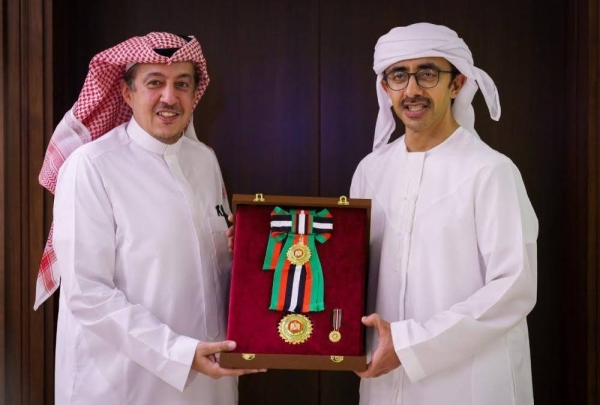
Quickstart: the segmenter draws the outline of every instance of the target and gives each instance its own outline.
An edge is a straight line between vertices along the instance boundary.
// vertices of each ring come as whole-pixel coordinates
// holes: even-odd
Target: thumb
[[[235,341],[230,341],[226,340],[228,341],[217,342],[220,344],[220,352],[226,351],[230,351],[235,349],[237,345]]]
[[[234,350],[236,346],[236,342],[232,341],[222,341],[220,342],[204,342],[205,344],[203,350],[202,350],[204,355],[209,355],[219,353],[221,352]]]
[[[375,325],[379,319],[380,318],[378,314],[375,313],[368,316],[363,316],[361,320],[362,323],[366,326],[375,326]]]

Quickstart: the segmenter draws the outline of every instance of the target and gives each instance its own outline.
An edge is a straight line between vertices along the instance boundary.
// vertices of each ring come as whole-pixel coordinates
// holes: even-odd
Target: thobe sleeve
[[[198,340],[177,334],[159,320],[143,306],[129,302],[123,292],[116,287],[114,282],[116,253],[116,230],[111,203],[100,174],[88,156],[75,152],[60,170],[54,205],[54,231],[53,240],[62,279],[62,288],[67,308],[82,325],[118,349],[121,353],[177,389],[183,390],[189,375]]]
[[[413,382],[463,362],[486,345],[507,332],[524,320],[536,302],[537,269],[536,244],[538,228],[537,219],[529,201],[520,175],[512,162],[508,161],[485,170],[480,175],[474,195],[474,201],[477,244],[485,280],[484,286],[462,302],[457,303],[447,310],[435,315],[424,323],[407,320],[392,323],[392,333],[395,349],[409,377]]]

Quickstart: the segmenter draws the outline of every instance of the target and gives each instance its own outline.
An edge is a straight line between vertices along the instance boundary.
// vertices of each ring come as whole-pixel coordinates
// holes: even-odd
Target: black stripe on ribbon
[[[305,292],[306,278],[306,270],[305,265],[299,266],[294,265],[290,265],[287,279],[284,306],[284,310],[292,312],[299,312],[302,310],[302,306]],[[300,273],[298,288],[299,286],[298,294],[295,307],[291,309],[291,300],[293,293],[293,288],[296,269],[298,266]]]
[[[322,217],[315,216],[313,217],[313,221],[314,223],[329,224],[333,224],[333,218],[331,217]]]
[[[293,289],[294,275],[296,267],[297,266],[293,264],[289,266],[289,270],[287,279],[285,296],[284,305],[284,310],[289,310],[291,303],[291,298]]]
[[[306,267],[307,266],[303,265],[301,270],[299,284],[299,288],[297,301],[296,312],[302,312],[303,305],[305,292],[306,288],[306,278],[307,274]]]
[[[272,215],[271,218],[271,232],[283,232],[288,233],[291,231],[292,225],[292,216],[290,215]],[[275,226],[274,223],[277,222],[285,222],[289,224],[290,225],[281,225]]]

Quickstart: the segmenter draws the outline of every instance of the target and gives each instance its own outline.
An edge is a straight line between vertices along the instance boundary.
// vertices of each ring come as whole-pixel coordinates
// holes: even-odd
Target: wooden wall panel
[[[38,184],[39,158],[44,155],[45,147],[43,134],[45,117],[44,102],[44,92],[38,90],[44,88],[44,43],[43,39],[44,21],[44,9],[28,3],[22,17],[28,27],[27,38],[27,56],[24,60],[23,69],[26,73],[26,79],[23,90],[26,95],[28,110],[27,129],[21,139],[21,150],[25,155],[22,165],[24,169],[21,184],[24,189],[23,224],[27,228],[23,230],[23,267],[27,273],[27,283],[22,285],[22,301],[21,305],[29,319],[23,331],[24,335],[29,337],[44,336],[44,312],[31,312],[31,305],[35,298],[35,281],[39,263],[37,258],[41,256],[44,241],[43,190]],[[36,342],[30,345],[24,375],[26,382],[25,387],[37,387],[39,388],[22,390],[24,403],[42,403],[44,399],[44,342]]]
[[[563,314],[566,321],[566,367],[567,403],[592,405],[600,403],[599,385],[600,381],[600,304],[599,300],[600,284],[600,92],[598,76],[600,65],[599,59],[600,43],[600,11],[597,0],[576,0],[569,3],[567,39],[570,45],[568,49],[567,68],[570,83],[567,101],[569,122],[567,158],[567,175],[569,180],[567,188],[568,209],[564,213],[571,227],[565,246],[570,253],[564,275],[566,302]]]
[[[5,156],[6,162],[5,183],[6,207],[5,238],[7,255],[5,264],[8,270],[6,274],[6,281],[5,307],[7,331],[6,342],[6,383],[5,400],[7,404],[22,404],[21,389],[24,383],[22,377],[22,366],[23,347],[21,342],[23,317],[21,305],[21,285],[24,284],[20,278],[21,260],[20,240],[21,236],[20,228],[21,206],[22,208],[20,184],[20,136],[5,136]],[[7,83],[7,90],[9,103],[6,107],[9,119],[6,123],[4,134],[22,134],[22,124],[20,111],[21,97],[20,44],[22,34],[20,24],[20,2],[12,1],[7,4],[7,24],[8,32],[12,34],[7,40],[7,75],[10,79]]]
[[[588,157],[589,161],[588,168],[589,177],[588,188],[588,202],[589,210],[588,221],[589,227],[587,244],[588,250],[587,261],[588,281],[595,281],[588,289],[588,308],[591,308],[588,318],[588,345],[589,349],[587,357],[588,367],[587,379],[588,385],[588,404],[600,404],[600,263],[600,77],[600,6],[598,2],[591,0],[587,6],[588,29],[587,46],[589,53],[587,64],[587,75],[589,79],[588,94],[589,105],[588,110]]]
[[[591,55],[588,67],[588,77],[590,77],[590,107],[588,111],[590,122],[590,129],[589,133],[592,140],[589,147],[591,188],[593,192],[593,198],[591,198],[590,221],[593,225],[593,231],[589,239],[588,247],[590,254],[588,258],[590,264],[588,268],[590,273],[594,274],[596,281],[592,303],[595,307],[595,317],[589,321],[594,330],[590,344],[595,352],[595,358],[588,374],[588,384],[593,389],[592,393],[588,398],[588,404],[600,404],[600,269],[600,76],[600,6],[598,1],[591,1],[589,7],[589,18],[590,34],[588,45]]]
[[[6,297],[6,276],[7,274],[5,241],[6,217],[5,202],[6,198],[5,185],[5,138],[4,134],[6,130],[7,112],[6,106],[9,101],[7,96],[5,83],[7,76],[7,48],[6,44],[5,29],[0,29],[0,43],[4,45],[0,50],[0,152],[0,261],[0,297]],[[7,364],[6,345],[7,326],[8,326],[6,314],[6,298],[0,299],[0,393],[4,393],[8,390],[6,375]],[[5,27],[8,16],[5,1],[0,1],[0,26]],[[0,395],[0,405],[6,404],[6,394]]]
[[[45,228],[44,193],[38,184],[37,177],[44,152],[45,140],[52,128],[50,99],[52,78],[50,48],[52,36],[45,33],[52,32],[51,1],[4,0],[2,4],[1,18],[3,29],[1,106],[2,110],[2,209],[3,266],[2,279],[2,323],[3,327],[2,348],[1,400],[8,405],[41,404],[52,398],[55,316],[52,303],[37,312],[32,311],[39,260],[45,239]]]

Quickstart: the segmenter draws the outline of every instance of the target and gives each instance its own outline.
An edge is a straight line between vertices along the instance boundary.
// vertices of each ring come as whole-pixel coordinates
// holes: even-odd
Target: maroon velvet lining
[[[279,321],[287,313],[268,310],[274,271],[262,270],[269,234],[270,214],[274,206],[238,205],[235,222],[235,238],[227,338],[238,343],[236,353],[337,355],[357,356],[364,354],[363,334],[364,330],[360,320],[364,313],[364,300],[367,260],[367,242],[366,237],[369,226],[366,209],[330,208],[333,219],[333,233],[326,243],[315,242],[323,269],[325,289],[325,311],[307,313],[313,324],[313,334],[305,343],[293,345],[282,340],[278,332]],[[343,339],[333,344],[329,339],[329,334],[332,330],[332,312],[334,308],[341,308],[343,312],[340,332]],[[307,209],[311,207],[290,207]]]

